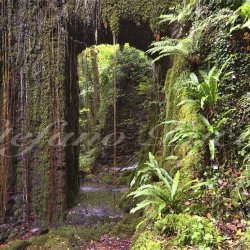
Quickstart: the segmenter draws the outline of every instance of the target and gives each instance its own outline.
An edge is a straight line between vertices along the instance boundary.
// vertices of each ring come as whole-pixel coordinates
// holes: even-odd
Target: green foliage
[[[149,153],[149,161],[148,161],[136,170],[136,173],[132,180],[130,184],[131,187],[138,186],[139,184],[139,186],[150,183],[152,181],[152,177],[157,176],[161,181],[165,181],[166,179],[171,181],[172,179],[166,170],[165,170],[159,166],[158,162],[155,157],[152,153]]]
[[[244,157],[244,161],[243,162],[245,166],[250,167],[250,126],[247,126],[247,127],[243,133],[241,134],[240,138],[244,143],[245,144],[243,148],[240,153]]]
[[[148,53],[155,55],[158,55],[154,61],[157,61],[164,57],[172,55],[177,55],[182,57],[188,60],[194,51],[195,52],[198,48],[199,41],[205,29],[212,28],[219,22],[228,20],[232,16],[232,12],[227,10],[223,10],[216,13],[203,20],[195,22],[193,26],[188,33],[186,37],[179,39],[175,39],[167,37],[163,37],[161,41],[157,41],[152,43],[152,48],[148,50]],[[171,18],[167,18],[168,21]]]
[[[229,22],[230,22],[232,27],[231,28],[230,32],[232,33],[233,31],[242,29],[246,28],[250,29],[250,2],[246,2],[239,8],[238,9],[235,13],[230,19]],[[241,16],[242,20],[243,18],[243,23],[239,23],[239,21],[236,26],[235,24]]]
[[[199,146],[207,147],[209,148],[210,154],[210,159],[213,161],[215,158],[215,143],[218,142],[222,134],[220,132],[222,128],[222,127],[227,121],[226,114],[224,114],[220,119],[211,124],[205,116],[199,115],[200,120],[204,126],[200,127],[194,126],[194,124],[189,124],[185,122],[170,121],[170,123],[177,123],[177,127],[165,135],[165,141],[169,141],[169,144],[181,144],[187,142],[193,142],[195,146],[201,147]]]
[[[126,0],[128,1],[120,0],[103,0],[102,3],[102,17],[104,21],[109,23],[113,33],[118,34],[120,31],[120,25],[123,20],[128,20],[134,23],[139,26],[144,23],[149,23],[149,24],[153,31],[157,31],[159,27],[157,23],[158,19],[157,17],[164,13],[172,6],[173,6],[173,2],[169,0],[158,0],[156,5],[156,2],[151,0],[143,0],[139,1],[135,0]],[[181,1],[177,0],[174,3]]]
[[[171,23],[176,21],[179,23],[184,23],[191,20],[190,16],[194,13],[194,9],[198,1],[199,0],[187,0],[189,1],[185,1],[181,4],[177,4],[174,8],[173,6],[174,14],[161,15],[160,17],[161,21],[160,23],[170,22]]]
[[[117,237],[124,238],[129,238],[135,233],[137,224],[138,224],[140,219],[139,216],[130,214],[126,214],[124,218],[116,225],[112,228],[112,235],[119,236]]]
[[[223,70],[227,67],[228,63],[231,59],[230,57],[223,65],[219,70],[215,65],[209,72],[208,72],[201,70],[199,72],[201,77],[197,76],[194,72],[190,74],[190,79],[189,81],[185,81],[182,83],[180,83],[181,87],[184,87],[184,90],[187,94],[191,100],[186,100],[182,101],[179,105],[181,105],[187,102],[192,101],[196,102],[201,105],[200,106],[202,109],[207,108],[210,112],[214,111],[217,103],[219,99],[219,87],[220,83],[223,79],[222,76]],[[226,77],[231,74],[231,72],[226,74],[223,77]]]
[[[92,166],[94,165],[96,158],[98,154],[98,149],[96,148],[94,148],[89,151],[84,153],[85,154],[80,154],[79,163],[80,167],[80,171],[84,172],[82,173],[90,174],[91,172]]]
[[[240,11],[241,17],[242,15],[245,20],[246,21],[250,19],[250,3],[248,2],[247,2],[240,7]]]
[[[133,196],[134,199],[140,197],[145,197],[142,201],[137,204],[136,207],[131,210],[131,213],[134,213],[142,209],[153,206],[153,211],[149,217],[152,219],[160,218],[164,213],[177,211],[180,205],[181,206],[183,201],[187,198],[186,194],[190,191],[189,196],[193,190],[198,191],[199,189],[205,183],[200,183],[196,185],[192,184],[196,181],[184,180],[180,181],[180,174],[179,170],[172,179],[167,172],[162,168],[159,167],[155,158],[152,154],[149,154],[149,161],[143,170],[139,170],[141,178],[140,181],[141,186],[135,191],[131,192],[128,196]],[[141,184],[148,180],[152,173],[158,177],[161,182],[153,184]]]
[[[134,243],[132,245],[131,250],[161,250],[163,249],[161,245],[161,240],[156,232],[152,230],[147,230],[145,231],[140,233],[138,237]]]
[[[246,233],[245,238],[245,242],[247,247],[250,247],[250,227],[248,227]]]
[[[185,214],[169,214],[164,218],[155,222],[156,228],[170,237],[174,237],[173,242],[175,246],[195,246],[201,249],[213,249],[219,245],[221,238],[218,232],[215,228],[212,222],[211,222],[205,218],[197,216],[192,216]]]
[[[141,82],[143,83],[140,83],[137,89],[138,91],[138,95],[149,95],[151,93],[152,89],[152,85],[146,82]]]
[[[152,68],[151,61],[147,58],[143,52],[131,47],[127,43],[124,47],[123,51],[119,51],[119,46],[103,45],[87,48],[78,58],[78,68],[80,92],[80,128],[85,136],[81,150],[80,163],[80,170],[86,173],[89,173],[100,151],[100,143],[97,145],[89,145],[95,135],[100,135],[106,125],[108,114],[113,104],[114,90],[114,80],[116,81],[117,89],[116,87],[117,96],[119,96],[120,92],[128,87],[133,86],[138,87],[138,94],[148,94],[151,92],[152,82]],[[93,81],[97,74],[99,78],[98,85],[100,103],[98,108],[95,107],[95,96],[94,85],[97,84]],[[94,50],[97,54],[97,61],[98,70],[94,67],[93,62],[94,57],[92,51]],[[93,71],[98,71],[94,77]]]
[[[206,131],[205,137],[207,141],[208,139],[208,145],[210,153],[210,159],[213,161],[215,158],[215,142],[218,141],[221,135],[220,131],[222,126],[227,122],[227,118],[223,117],[221,118],[212,125],[204,116],[201,116],[201,119],[207,130]]]
[[[213,67],[208,74],[205,72],[203,71],[200,73],[204,76],[203,77],[204,82],[203,82],[199,85],[198,86],[198,92],[200,95],[200,99],[202,109],[206,104],[210,109],[214,109],[217,102],[219,98],[218,91],[218,87],[219,79],[221,72],[222,71],[216,72],[216,67]]]
[[[141,83],[147,84],[151,85],[152,70],[152,66],[151,61],[147,58],[143,52],[136,49],[127,45],[126,45],[123,51],[120,51],[113,55],[113,64],[109,65],[113,68],[115,64],[115,72],[117,79],[118,82],[123,83],[121,82],[126,82],[131,84],[136,83],[140,84]]]
[[[153,42],[152,46],[154,47],[150,49],[147,52],[153,55],[155,54],[159,54],[154,61],[157,61],[164,57],[172,55],[177,55],[186,58],[188,58],[193,46],[193,38],[191,35],[187,37],[180,40],[168,38],[168,37],[163,38],[162,41]]]
[[[239,176],[236,180],[236,186],[233,191],[232,193],[232,197],[235,193],[237,197],[233,197],[235,199],[232,201],[237,202],[239,199],[239,202],[241,206],[246,208],[248,211],[250,208],[249,194],[250,182],[250,169],[249,167],[245,167],[247,168],[243,171],[241,173],[240,178]],[[238,206],[239,204],[235,204],[233,205]]]
[[[27,249],[30,245],[31,244],[27,241],[18,240],[14,241],[8,244],[8,247],[7,245],[6,249],[11,250],[23,250]]]

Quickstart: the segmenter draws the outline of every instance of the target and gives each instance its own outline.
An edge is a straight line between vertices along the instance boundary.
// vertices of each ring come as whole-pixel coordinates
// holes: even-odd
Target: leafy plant
[[[241,15],[246,21],[250,19],[250,2],[247,2],[243,4],[240,8],[240,13]]]
[[[147,52],[153,55],[155,54],[159,54],[154,61],[157,61],[164,57],[171,55],[178,55],[187,59],[193,47],[193,37],[194,36],[190,35],[187,37],[179,40],[166,37],[161,40],[163,41],[158,41],[153,43],[152,46],[154,48],[149,49]]]
[[[175,39],[167,37],[163,37],[161,41],[157,41],[152,43],[152,47],[147,52],[154,55],[158,55],[154,61],[157,61],[164,57],[172,55],[178,55],[188,60],[193,51],[197,49],[200,38],[205,28],[210,27],[210,28],[217,24],[221,21],[225,21],[225,19],[229,19],[232,15],[231,11],[225,10],[227,11],[221,11],[217,13],[210,16],[204,20],[198,22],[194,25],[190,31],[187,36],[181,39]],[[173,15],[169,15],[161,16],[162,21],[160,22],[167,21],[176,21],[184,19],[185,14],[181,13],[177,16]],[[191,0],[189,7],[184,11],[190,12],[194,5],[195,1]]]
[[[237,185],[236,183],[237,193],[238,195],[242,204],[244,204],[244,206],[250,205],[249,200],[250,192],[249,194],[248,190],[250,187],[250,168],[248,165],[245,170],[245,171],[242,172],[240,177],[237,178]]]
[[[91,173],[91,170],[95,162],[96,158],[98,154],[98,148],[95,147],[90,150],[84,153],[85,154],[80,154],[79,160],[80,170],[81,171],[84,173],[89,174]]]
[[[167,172],[163,169],[159,167],[153,155],[150,153],[150,160],[154,164],[149,163],[151,166],[147,168],[148,169],[153,169],[157,168],[157,170],[153,171],[155,175],[159,178],[160,182],[152,184],[143,184],[135,191],[131,192],[128,196],[133,196],[134,199],[141,197],[145,198],[137,204],[136,207],[131,210],[131,213],[134,213],[142,209],[153,206],[154,208],[151,214],[150,218],[160,218],[163,213],[169,212],[173,213],[182,202],[185,201],[187,192],[193,190],[198,189],[205,183],[200,183],[196,185],[192,184],[197,181],[180,181],[180,174],[179,170],[172,179]],[[147,180],[148,176],[147,170],[144,168],[144,172],[141,172],[141,174],[145,175]]]
[[[197,76],[194,72],[190,74],[190,78],[188,81],[184,81],[183,86],[184,84],[185,91],[190,99],[192,100],[185,100],[181,102],[178,104],[179,106],[184,104],[187,102],[193,101],[199,104],[202,109],[207,108],[208,108],[210,112],[214,111],[217,103],[219,99],[219,85],[221,81],[222,77],[221,76],[223,72],[223,71],[228,64],[229,60],[231,60],[231,58],[229,58],[223,65],[219,70],[215,65],[209,72],[208,72],[201,70],[199,71],[200,75],[201,76]],[[230,72],[226,74],[224,75],[227,76],[232,73]]]
[[[199,1],[195,0],[188,0],[190,1],[185,1],[181,4],[177,4],[175,8],[173,8],[174,12],[175,12],[174,14],[162,15],[160,17],[161,21],[160,23],[170,22],[171,23],[176,21],[180,23],[186,22],[186,21],[190,20],[190,17],[193,13],[194,8],[196,4]]]
[[[150,83],[146,82],[142,82],[142,84],[141,82],[137,88],[138,92],[138,95],[147,95],[151,93],[152,89],[152,85]]]
[[[219,139],[221,135],[220,131],[222,127],[227,121],[228,119],[225,117],[228,112],[227,112],[217,121],[216,121],[212,125],[208,120],[208,119],[201,115],[199,115],[201,121],[203,125],[202,127],[198,127],[193,125],[194,124],[188,124],[185,122],[169,121],[177,123],[177,127],[166,134],[166,136],[165,141],[169,141],[169,144],[180,144],[193,141],[195,145],[202,146],[208,146],[210,153],[210,159],[213,161],[215,158],[215,145],[216,143]]]
[[[230,22],[232,26],[230,32],[240,29],[242,29],[246,28],[250,29],[250,2],[248,1],[242,5],[235,13],[230,19]],[[242,23],[238,24],[235,27],[236,20],[240,17],[242,17],[244,22],[242,25]]]
[[[242,133],[240,137],[241,139],[245,144],[242,150],[241,151],[241,155],[244,156],[244,160],[243,162],[245,166],[250,167],[250,126],[247,126],[247,127],[243,133]]]
[[[141,186],[143,185],[151,182],[153,176],[157,176],[160,180],[164,181],[167,179],[171,181],[172,180],[171,176],[167,173],[167,171],[159,166],[158,162],[155,157],[152,153],[149,153],[149,160],[140,167],[137,170],[135,175],[130,184],[131,187],[137,186]]]

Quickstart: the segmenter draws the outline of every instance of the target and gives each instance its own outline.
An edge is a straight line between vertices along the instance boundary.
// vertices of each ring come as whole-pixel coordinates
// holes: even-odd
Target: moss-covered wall
[[[154,34],[157,30],[155,25],[157,17],[169,7],[168,1],[129,1],[100,1],[96,0],[78,1],[73,0],[65,2],[54,0],[36,0],[32,1],[24,0],[2,0],[0,4],[1,14],[0,19],[2,28],[0,32],[1,40],[0,63],[1,75],[0,79],[1,97],[1,132],[5,131],[9,125],[13,130],[1,142],[1,146],[5,148],[1,156],[0,167],[0,220],[5,221],[12,217],[14,221],[22,219],[30,219],[40,223],[53,223],[63,216],[64,211],[73,202],[78,190],[78,156],[79,146],[62,146],[64,134],[73,132],[74,134],[68,142],[71,143],[75,141],[78,135],[78,99],[79,93],[77,79],[77,55],[86,47],[98,43],[113,43],[113,35],[121,43],[130,42],[133,46],[145,50],[154,38]],[[10,140],[20,133],[24,134],[17,139],[17,145],[13,146]],[[51,137],[50,142],[57,146],[50,146],[48,142]],[[27,133],[33,134],[30,139]],[[67,122],[67,127],[63,122]]]
[[[64,135],[69,131],[74,132],[73,141],[78,137],[78,92],[76,65],[76,55],[73,44],[67,34],[66,26],[60,15],[62,10],[51,2],[45,1],[2,1],[1,6],[1,20],[4,24],[5,29],[1,31],[1,38],[3,42],[1,48],[1,58],[3,65],[2,74],[4,79],[1,83],[3,95],[1,114],[5,124],[9,121],[12,129],[11,135],[3,140],[2,146],[6,147],[5,156],[1,156],[1,218],[6,221],[10,216],[14,216],[14,220],[30,219],[40,223],[53,223],[62,217],[65,210],[78,191],[78,148],[71,146],[66,147],[62,146]],[[9,140],[21,133],[22,134],[17,140],[15,144]],[[2,130],[4,132],[6,125],[2,124]],[[63,122],[69,122],[66,128]]]

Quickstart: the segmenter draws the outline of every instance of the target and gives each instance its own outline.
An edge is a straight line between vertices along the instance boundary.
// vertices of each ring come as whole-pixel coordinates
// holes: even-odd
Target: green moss
[[[26,248],[30,246],[30,243],[26,241],[25,241],[18,240],[10,243],[9,243],[7,247],[6,248],[6,249],[11,250],[23,250],[28,249]]]
[[[162,240],[156,232],[148,230],[144,231],[146,232],[141,233],[134,243],[132,245],[131,250],[160,250],[164,249],[162,246]]]
[[[174,120],[178,118],[178,109],[177,105],[180,100],[180,98],[179,94],[176,90],[175,88],[175,84],[177,80],[180,76],[183,71],[186,70],[187,66],[185,59],[176,56],[173,60],[173,64],[172,68],[168,71],[166,78],[165,84],[166,106],[166,113],[165,120],[168,121]],[[163,154],[165,158],[169,156],[173,153],[172,148],[167,145],[166,141],[163,146],[164,146]],[[173,125],[167,124],[166,123],[164,130],[164,135],[166,135],[173,127]]]
[[[137,224],[139,223],[140,219],[137,215],[127,214],[119,223],[114,226],[112,230],[112,234],[119,237],[119,238],[123,238],[128,239],[126,238],[131,238],[131,237],[134,233],[136,229]]]
[[[119,31],[120,22],[124,20],[128,21],[132,21],[138,25],[142,24],[143,22],[149,23],[151,27],[155,32],[159,30],[160,26],[158,24],[159,20],[158,18],[161,14],[165,14],[169,8],[173,6],[173,2],[171,1],[161,0],[157,1],[157,5],[153,0],[140,0],[142,1],[130,0],[126,1],[120,0],[104,0],[102,4],[103,16],[104,21],[110,23],[111,30],[115,33],[118,33]]]
[[[105,184],[112,184],[114,179],[114,177],[112,173],[110,174],[106,174],[101,177],[101,182]]]
[[[130,175],[128,176],[116,176],[115,178],[113,173],[106,173],[104,174],[103,174],[101,178],[101,182],[105,184],[113,184],[119,186],[128,186],[130,182],[131,177]]]
[[[160,220],[155,223],[156,228],[166,235],[171,238],[171,240],[175,246],[195,246],[200,248],[211,247],[217,247],[221,240],[219,233],[216,229],[212,222],[205,218],[197,216],[192,216],[185,214],[171,214]]]
[[[46,249],[65,250],[72,249],[72,247],[77,245],[86,246],[89,242],[94,241],[100,239],[102,235],[109,233],[111,229],[111,225],[107,224],[103,224],[101,225],[99,224],[94,226],[78,227],[69,226],[51,230],[48,234],[40,236],[33,237],[28,240],[24,241],[17,241],[9,243],[6,249],[17,250],[23,250],[29,247],[29,249]]]

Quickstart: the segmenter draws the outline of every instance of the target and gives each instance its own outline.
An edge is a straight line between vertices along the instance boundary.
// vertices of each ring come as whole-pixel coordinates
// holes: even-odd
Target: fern
[[[212,68],[209,72],[203,71],[199,71],[200,75],[200,76],[195,75],[197,74],[191,73],[188,81],[183,81],[185,82],[181,84],[184,86],[185,91],[191,100],[184,100],[177,105],[179,106],[184,104],[187,102],[193,101],[200,105],[201,109],[207,108],[211,111],[213,111],[219,99],[219,85],[221,81],[221,76],[228,63],[231,59],[231,56],[223,65],[220,69],[219,68],[218,70],[216,66]],[[224,75],[227,76],[232,73],[230,72],[226,74]]]
[[[175,10],[175,14],[161,15],[160,18],[161,19],[160,23],[170,22],[171,23],[176,21],[179,23],[184,23],[189,20],[190,20],[190,16],[194,13],[193,11],[197,2],[199,2],[196,0],[192,0],[188,1],[184,1],[184,3],[182,4],[178,4],[174,10]]]
[[[192,186],[195,181],[189,181],[183,184],[185,185],[180,185],[180,172],[177,172],[175,176],[171,181],[167,178],[163,179],[161,184],[158,183],[154,184],[148,184],[140,186],[137,190],[129,194],[128,196],[133,196],[134,199],[140,197],[144,197],[144,199],[136,205],[136,207],[131,210],[131,213],[134,213],[138,211],[147,207],[155,207],[151,215],[151,218],[161,218],[163,213],[167,212],[174,212],[176,204],[180,202],[178,199],[180,198],[180,195],[185,193],[193,188],[200,188],[200,185]]]
[[[201,115],[199,116],[200,120],[204,126],[200,128],[197,127],[192,124],[189,124],[185,122],[177,122],[177,127],[166,134],[165,139],[164,137],[165,142],[169,140],[169,145],[176,144],[182,144],[186,142],[192,142],[196,145],[201,146],[206,146],[209,148],[211,161],[215,160],[215,152],[216,150],[215,145],[221,136],[221,133],[220,133],[222,126],[226,123],[228,119],[225,117],[229,111],[222,115],[222,118],[213,124],[210,123],[205,117]]]
[[[190,33],[188,37],[179,40],[166,37],[161,41],[154,42],[152,45],[153,48],[150,49],[146,52],[153,55],[155,54],[159,54],[159,55],[154,61],[154,62],[159,60],[164,57],[172,55],[178,55],[187,59],[188,59],[190,53],[195,46],[194,44],[196,39],[194,38],[201,32],[200,28],[197,28]]]
[[[250,29],[250,2],[246,2],[238,9],[230,19],[229,22],[230,22],[232,27],[231,26],[230,33],[232,33],[234,31],[241,29],[247,28]],[[239,17],[243,18],[244,23],[242,24],[237,24],[235,27],[235,23],[236,21]]]
[[[169,183],[165,180],[167,180],[171,181],[172,180],[171,176],[167,173],[167,171],[159,166],[157,161],[155,157],[152,153],[149,153],[149,161],[148,161],[140,167],[139,168],[136,172],[136,173],[130,184],[131,187],[142,185],[146,184],[150,182],[152,178],[152,176],[158,176],[160,180],[164,182],[166,186]]]
[[[203,32],[206,27],[212,27],[216,25],[221,21],[224,21],[232,16],[232,11],[224,10],[210,16],[206,19],[197,23],[193,27],[189,33],[187,37],[178,40],[166,37],[159,41],[152,43],[152,47],[146,52],[152,54],[159,54],[154,61],[154,62],[159,60],[164,57],[172,55],[178,55],[187,59],[189,59],[190,54],[196,49],[201,36]],[[171,14],[172,15],[167,15],[161,16],[161,22],[168,21],[178,21],[179,18]]]
[[[245,144],[242,151],[241,150],[243,157],[244,155],[244,160],[243,162],[244,166],[248,167],[249,169],[250,165],[250,124],[241,135],[240,138],[244,143]]]
[[[139,170],[137,173],[141,176],[140,180],[148,180],[148,176],[151,176],[153,173],[160,181],[156,183],[149,183],[149,181],[146,183],[142,181],[139,182],[139,187],[134,191],[127,195],[130,197],[133,196],[133,199],[142,198],[131,211],[131,213],[135,213],[138,211],[143,210],[147,208],[152,208],[152,212],[148,214],[146,218],[136,227],[138,227],[143,223],[148,220],[161,218],[163,214],[171,212],[172,213],[181,211],[183,205],[187,199],[187,194],[190,197],[197,197],[200,193],[201,188],[208,183],[201,182],[197,182],[197,180],[191,180],[181,179],[181,175],[179,171],[175,174],[174,178],[171,177],[166,170],[160,167],[157,161],[153,155],[149,152],[149,161],[145,164],[143,169]],[[144,175],[147,178],[143,178]]]

